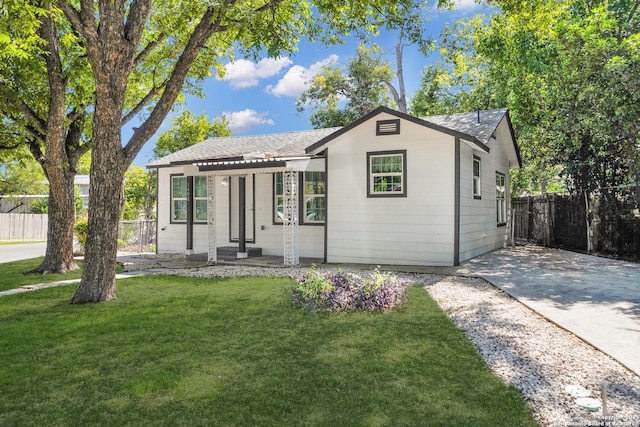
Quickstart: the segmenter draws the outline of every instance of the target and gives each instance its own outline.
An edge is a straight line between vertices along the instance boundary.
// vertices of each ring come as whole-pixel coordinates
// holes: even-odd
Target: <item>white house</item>
[[[283,257],[285,265],[297,265],[300,257],[319,258],[331,263],[350,263],[450,266],[507,245],[510,237],[510,217],[509,171],[522,165],[507,109],[417,118],[384,107],[380,107],[346,127],[256,136],[212,138],[153,162],[147,166],[158,169],[158,223],[157,252],[164,253],[207,254],[209,262],[217,262],[219,247],[234,246],[240,258],[255,252]]]

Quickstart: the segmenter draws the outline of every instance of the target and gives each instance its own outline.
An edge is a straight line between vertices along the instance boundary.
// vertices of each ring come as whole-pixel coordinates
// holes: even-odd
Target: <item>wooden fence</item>
[[[549,195],[523,197],[512,200],[514,236],[516,240],[523,240],[549,247],[555,247],[573,250],[603,252],[640,260],[640,215],[636,203],[623,203],[616,199],[603,194],[587,197],[580,195],[567,195],[547,194]]]
[[[0,241],[42,241],[47,239],[48,216],[43,214],[38,214],[0,213]]]

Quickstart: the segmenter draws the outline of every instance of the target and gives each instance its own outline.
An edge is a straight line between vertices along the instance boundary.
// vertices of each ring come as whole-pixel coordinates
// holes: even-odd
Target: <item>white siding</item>
[[[401,121],[401,133],[397,135],[376,136],[376,121],[395,117],[381,114],[331,141],[328,148],[328,261],[349,263],[425,265],[453,265],[454,200],[454,138],[407,121]],[[407,150],[407,197],[367,198],[367,151]]]
[[[461,142],[461,206],[460,229],[460,262],[467,260],[493,250],[504,247],[508,242],[510,234],[510,220],[509,161],[507,149],[496,140],[492,138],[489,144],[490,154],[475,148],[471,145]],[[496,171],[505,174],[507,214],[507,226],[497,226],[496,215]],[[482,192],[480,200],[474,199],[472,192],[472,170],[473,154],[481,158],[481,170]],[[503,132],[508,132],[508,124],[503,119],[496,134],[501,140],[510,142],[510,137]]]
[[[258,247],[262,249],[264,255],[271,255],[282,256],[284,251],[284,234],[282,226],[273,223],[273,190],[272,186],[273,174],[269,173],[255,174],[255,243],[248,243],[247,247]],[[184,173],[184,168],[180,167],[159,168],[158,197],[158,236],[157,249],[159,253],[184,253],[186,249],[186,223],[170,223],[170,175]],[[230,242],[229,225],[229,186],[223,186],[223,176],[216,176],[216,214],[217,246],[237,246],[237,242]],[[324,227],[315,225],[303,225],[299,227],[300,247],[300,256],[305,257],[324,258]],[[194,224],[193,253],[206,253],[208,249],[208,224]],[[193,170],[188,172],[194,174]]]

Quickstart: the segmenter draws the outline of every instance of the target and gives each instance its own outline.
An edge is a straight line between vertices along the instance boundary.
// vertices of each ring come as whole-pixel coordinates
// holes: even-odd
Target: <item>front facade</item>
[[[159,253],[207,254],[209,261],[216,262],[219,247],[237,247],[242,257],[257,247],[265,255],[283,256],[285,264],[296,265],[300,256],[316,258],[333,263],[420,265],[453,265],[506,245],[510,237],[509,210],[509,169],[521,165],[507,110],[498,110],[419,119],[381,107],[347,127],[251,137],[214,138],[161,159],[148,166],[158,168],[158,226],[157,249]]]

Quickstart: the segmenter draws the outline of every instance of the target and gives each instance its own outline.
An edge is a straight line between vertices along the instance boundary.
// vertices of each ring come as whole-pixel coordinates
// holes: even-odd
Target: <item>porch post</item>
[[[194,214],[193,210],[194,184],[194,177],[191,175],[187,177],[187,207],[186,230],[186,255],[193,255],[193,224]]]
[[[215,212],[215,175],[209,174],[207,177],[207,213],[208,235],[208,263],[212,264],[217,262],[217,248],[216,235]]]
[[[297,181],[298,173],[294,170],[288,170],[283,173],[283,187],[284,197],[283,218],[284,240],[284,266],[294,267],[299,265],[299,252],[298,229],[298,186]]]
[[[238,210],[239,217],[238,218],[238,229],[239,243],[238,247],[237,258],[247,258],[246,241],[246,176],[240,176],[238,180],[239,181],[238,190],[239,207]]]

